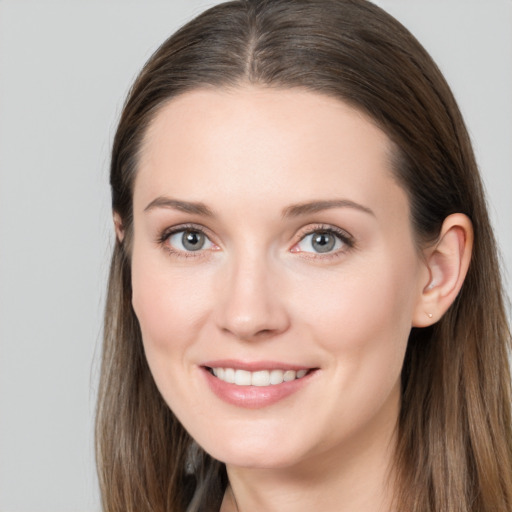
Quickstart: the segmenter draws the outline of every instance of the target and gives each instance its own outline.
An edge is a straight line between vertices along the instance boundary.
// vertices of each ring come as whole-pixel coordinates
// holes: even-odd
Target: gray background
[[[109,147],[125,94],[136,73],[155,48],[181,24],[214,2],[183,0],[156,1],[0,0],[0,512],[93,512],[99,510],[92,446],[92,430],[105,283],[112,237],[109,208],[108,171]],[[512,0],[382,0],[377,2],[402,21],[422,42],[438,62],[454,90],[468,124],[489,195],[491,211],[508,273],[512,270],[512,42]]]

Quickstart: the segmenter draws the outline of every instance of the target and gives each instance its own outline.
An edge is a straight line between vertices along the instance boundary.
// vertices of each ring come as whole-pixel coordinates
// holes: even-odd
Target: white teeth
[[[252,379],[251,372],[244,370],[236,370],[235,373],[235,384],[241,386],[246,386],[251,385]]]
[[[266,386],[270,385],[270,375],[269,371],[264,370],[262,371],[253,372],[252,375],[251,384],[254,386]]]
[[[290,381],[295,380],[296,376],[296,371],[291,370],[287,370],[284,374],[283,379],[285,382],[289,382]]]
[[[217,367],[212,369],[212,373],[218,378],[228,383],[235,384],[239,386],[263,386],[276,385],[302,378],[307,374],[308,370],[304,369],[296,371],[292,370],[283,370],[279,369],[269,370],[263,370],[252,372],[239,369]]]
[[[231,368],[226,368],[224,374],[224,380],[229,383],[235,383],[235,370]]]
[[[283,370],[272,370],[270,373],[270,384],[272,385],[279,384],[283,382],[283,378],[284,372]]]

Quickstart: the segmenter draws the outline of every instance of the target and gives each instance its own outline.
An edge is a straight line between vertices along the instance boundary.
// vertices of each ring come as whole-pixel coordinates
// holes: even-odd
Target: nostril
[[[274,331],[270,329],[263,329],[256,333],[256,336],[264,337],[268,335],[271,335]]]

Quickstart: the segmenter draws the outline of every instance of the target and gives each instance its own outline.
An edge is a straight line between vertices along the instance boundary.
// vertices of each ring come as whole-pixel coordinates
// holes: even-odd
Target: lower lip
[[[264,386],[240,386],[223,381],[211,374],[208,368],[203,367],[202,369],[210,389],[222,400],[232,405],[239,407],[250,409],[257,409],[272,405],[290,396],[298,391],[309,382],[315,371],[311,371],[305,376],[299,379],[274,385]]]

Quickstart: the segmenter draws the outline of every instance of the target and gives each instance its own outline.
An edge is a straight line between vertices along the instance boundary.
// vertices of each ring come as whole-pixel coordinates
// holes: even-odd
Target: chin
[[[300,447],[292,445],[288,443],[283,443],[283,439],[273,440],[268,436],[260,435],[256,437],[247,436],[243,440],[234,435],[228,440],[214,442],[201,445],[206,452],[216,459],[230,466],[259,469],[274,469],[285,468],[296,465],[304,455]]]
[[[210,453],[213,457],[229,466],[251,469],[282,469],[291,467],[298,463],[297,455],[269,453],[268,450],[264,452],[242,451],[235,452],[229,451],[219,451],[215,453]]]

